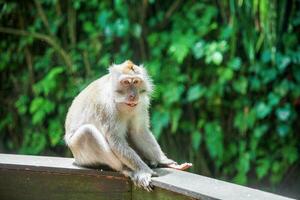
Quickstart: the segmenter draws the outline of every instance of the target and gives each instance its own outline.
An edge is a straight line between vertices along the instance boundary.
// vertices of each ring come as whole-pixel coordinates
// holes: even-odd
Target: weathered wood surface
[[[5,200],[5,199],[10,200],[16,199],[25,200],[35,200],[33,199],[46,200],[81,199],[94,200],[98,199],[100,200],[104,199],[107,200],[116,199],[114,200],[123,199],[131,199],[131,189],[129,184],[126,180],[122,180],[98,176],[98,177],[86,175],[62,173],[42,172],[26,171],[26,172],[19,170],[0,170],[0,178],[1,176],[0,185],[0,199]]]
[[[155,171],[159,173],[159,177],[153,179],[153,185],[167,190],[177,192],[182,194],[186,196],[192,197],[196,199],[203,199],[201,200],[212,199],[245,200],[265,200],[269,199],[276,200],[286,200],[291,199],[285,197],[262,191],[226,182],[211,178],[182,171],[171,169],[158,169]]]
[[[26,156],[20,155],[0,154],[0,200],[6,200],[23,199],[27,200],[42,199],[89,199],[128,199],[139,200],[162,199],[168,200],[187,199],[232,199],[236,200],[243,199],[274,199],[283,200],[288,198],[273,194],[206,177],[186,172],[169,169],[155,169],[160,176],[153,178],[154,191],[148,192],[132,186],[131,181],[118,172],[90,169],[80,167],[73,164],[74,160],[71,158],[47,157],[41,156]]]
[[[145,192],[145,190],[133,186],[132,191],[132,200],[195,200],[199,198],[195,198],[188,196],[190,195],[185,195],[180,193],[171,191],[166,189],[163,189],[159,187],[154,187],[152,192]],[[211,199],[213,199],[212,197]]]
[[[35,156],[27,156],[0,154],[0,200],[12,200],[16,199],[25,200],[53,200],[77,199],[92,200],[108,200],[131,199],[131,183],[129,180],[119,173],[111,171],[104,171],[84,168],[73,165],[74,160],[70,158],[47,157]]]

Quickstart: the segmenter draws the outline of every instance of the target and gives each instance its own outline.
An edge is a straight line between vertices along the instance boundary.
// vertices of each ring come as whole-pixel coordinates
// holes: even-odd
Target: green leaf
[[[291,106],[289,104],[285,104],[285,106],[283,107],[278,108],[276,111],[277,118],[282,121],[286,121],[290,118],[291,114]]]
[[[271,62],[271,52],[272,51],[267,50],[263,51],[262,56],[262,61],[265,63],[269,62],[270,60]]]
[[[277,76],[277,70],[274,68],[267,68],[269,69],[265,69],[260,71],[261,72],[260,76],[261,75],[262,82],[266,84],[270,82],[275,80]]]
[[[196,59],[200,59],[202,56],[203,58],[205,45],[204,41],[200,41],[196,43],[195,44],[193,48],[193,55],[194,55]]]
[[[269,92],[268,98],[268,102],[270,106],[274,106],[278,105],[278,104],[280,101],[280,96],[272,92],[270,94]]]
[[[247,177],[245,173],[241,172],[240,172],[234,177],[233,181],[238,184],[243,185],[245,185],[247,182]]]
[[[242,94],[246,94],[248,85],[248,80],[243,76],[241,76],[238,80],[233,82],[233,87],[237,92]]]
[[[275,93],[279,95],[281,97],[285,97],[289,91],[290,89],[290,84],[288,80],[283,80],[280,84],[275,87]]]
[[[112,13],[110,11],[106,10],[102,10],[102,12],[100,12],[98,17],[97,20],[99,26],[104,29],[108,24],[109,22],[109,18],[111,17]]]
[[[241,68],[241,59],[237,57],[235,58],[233,58],[233,59],[229,61],[228,66],[229,67],[232,69],[237,71],[238,70]]]
[[[284,71],[289,64],[291,63],[291,59],[287,56],[277,56],[276,60],[277,62],[277,66],[280,71]]]
[[[253,91],[260,91],[261,87],[262,87],[262,83],[261,83],[260,79],[257,78],[259,77],[252,76],[254,77],[250,77],[249,83],[250,85],[250,89]]]
[[[132,31],[134,36],[137,38],[140,38],[141,36],[142,31],[142,27],[138,24],[135,24],[133,27]]]
[[[41,97],[37,97],[31,102],[30,109],[30,113],[33,114],[32,119],[32,123],[35,125],[42,122],[48,113],[49,113],[53,111],[55,107],[54,103],[53,103],[48,100]]]
[[[86,21],[85,23],[84,21],[83,28],[85,32],[90,33],[94,32],[95,28],[92,22],[88,21]]]
[[[50,92],[54,92],[56,90],[57,86],[58,79],[59,75],[65,71],[64,67],[59,66],[51,69],[47,75],[41,80],[34,85],[34,91],[38,94],[44,93],[46,96],[50,94]]]
[[[234,126],[239,129],[239,130],[241,133],[245,133],[248,129],[253,127],[256,120],[256,114],[254,110],[250,110],[246,109],[243,111],[241,111],[237,113],[234,119]]]
[[[213,123],[209,123],[205,124],[204,128],[205,132],[205,138],[206,144],[209,154],[213,160],[217,158],[217,164],[222,159],[223,151],[223,134],[221,128],[216,122],[211,122]]]
[[[223,39],[228,39],[231,35],[232,37],[232,35],[234,31],[233,32],[233,27],[231,26],[227,26],[223,27],[223,28],[221,32],[220,37]]]
[[[274,161],[272,164],[271,170],[272,172],[271,178],[271,182],[274,184],[278,183],[282,178],[283,174],[281,170],[282,170],[282,167],[279,161]]]
[[[14,124],[12,113],[7,113],[4,118],[0,121],[0,136],[2,133],[2,135],[6,133],[3,131],[5,128],[9,128],[9,126],[13,126],[13,122]]]
[[[237,164],[237,168],[239,172],[240,173],[247,174],[248,170],[249,172],[250,166],[250,154],[247,152],[243,153],[239,158],[239,160]]]
[[[114,32],[118,37],[122,37],[126,36],[129,31],[129,23],[128,19],[124,18],[120,18],[116,20],[114,24]]]
[[[226,68],[219,68],[218,72],[220,83],[223,84],[231,80],[232,80],[232,79],[234,75],[234,73],[232,69],[228,67]]]
[[[28,96],[24,95],[21,95],[17,101],[15,103],[15,107],[17,108],[20,115],[24,115],[27,111],[27,108],[29,100]]]
[[[289,164],[292,164],[297,161],[299,157],[299,153],[298,152],[297,147],[293,146],[284,146],[281,152],[282,152],[283,157],[286,159]]]
[[[177,131],[178,127],[178,123],[182,113],[183,112],[179,109],[175,109],[175,110],[171,112],[171,119],[172,117],[171,122],[172,120],[171,127],[171,132],[174,133]]]
[[[74,9],[78,10],[81,6],[81,1],[72,1],[72,5]]]
[[[209,43],[206,45],[205,52],[206,55],[205,62],[208,64],[212,63],[216,65],[220,65],[222,63],[223,59],[223,54],[227,49],[227,43],[225,41],[221,41],[219,42],[215,42]]]
[[[43,104],[44,103],[44,99],[42,97],[38,97],[32,100],[34,101],[31,102],[30,109],[30,113],[32,114],[36,112]]]
[[[259,119],[263,119],[264,118],[268,115],[269,115],[271,111],[272,111],[270,106],[263,102],[259,102],[256,106],[256,114]]]
[[[198,84],[197,84],[193,86],[188,90],[187,99],[190,102],[197,100],[205,93],[205,89],[202,85]]]
[[[286,124],[282,123],[278,125],[276,130],[277,130],[278,135],[282,137],[284,137],[288,134],[290,130],[290,126]]]
[[[267,158],[263,158],[265,159],[261,159],[257,161],[256,172],[257,175],[260,180],[267,175],[271,166],[271,163],[269,159]]]
[[[50,121],[50,124],[48,129],[48,133],[50,140],[51,146],[55,146],[56,145],[62,140],[63,131],[62,127],[64,126],[57,120],[54,120]]]
[[[192,134],[192,146],[195,151],[199,150],[200,145],[202,137],[200,132],[195,130]]]
[[[177,61],[178,63],[182,63],[184,59],[187,55],[189,51],[189,47],[183,43],[174,43],[170,46],[169,51],[173,56],[174,54],[174,57]]]
[[[293,76],[296,80],[299,84],[300,82],[300,71],[299,67],[294,67],[293,70]]]
[[[47,143],[47,141],[45,136],[43,133],[29,132],[31,130],[29,130],[25,132],[25,137],[22,144],[21,148],[19,149],[19,153],[24,154],[30,154],[35,155],[41,153],[44,149]]]
[[[269,127],[267,126],[269,125],[264,124],[263,125],[257,126],[254,130],[254,135],[256,138],[260,138],[267,132]]]
[[[193,45],[196,38],[196,36],[190,32],[186,33],[183,33],[178,31],[174,31],[171,36],[172,38],[172,42],[168,50],[168,51],[174,58],[178,63],[182,63],[185,58],[188,54]]]
[[[173,104],[171,103],[179,102],[181,98],[181,96],[184,91],[184,86],[180,84],[181,85],[171,84],[164,87],[165,92],[163,94],[164,102],[168,105]]]
[[[221,64],[223,60],[223,55],[219,52],[217,51],[213,53],[211,57],[212,62],[217,65],[220,65]]]
[[[158,139],[160,136],[163,128],[167,126],[169,122],[169,117],[168,113],[159,111],[157,111],[152,114],[152,118],[151,118],[154,136]]]

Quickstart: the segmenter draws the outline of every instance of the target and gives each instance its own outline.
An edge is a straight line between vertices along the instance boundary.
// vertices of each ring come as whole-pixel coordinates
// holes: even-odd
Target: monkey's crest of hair
[[[140,66],[135,65],[132,61],[128,60],[126,60],[126,61],[120,64],[112,64],[109,68],[109,73],[113,76],[121,77],[128,76],[135,76],[141,78],[144,82],[146,86],[148,93],[151,94],[153,90],[153,85],[152,80],[148,74],[146,69],[145,69],[143,65],[138,65]]]

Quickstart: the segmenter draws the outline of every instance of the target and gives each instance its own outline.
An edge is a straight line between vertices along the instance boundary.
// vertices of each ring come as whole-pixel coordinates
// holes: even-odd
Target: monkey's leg
[[[105,138],[95,126],[90,124],[83,125],[76,130],[75,133],[68,138],[65,139],[72,152],[74,157],[77,164],[85,166],[90,166],[100,164],[105,164],[118,171],[122,171],[123,165],[121,161],[115,156]]]

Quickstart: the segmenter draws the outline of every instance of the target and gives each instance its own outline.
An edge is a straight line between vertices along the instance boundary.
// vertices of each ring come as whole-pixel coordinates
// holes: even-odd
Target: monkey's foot
[[[177,164],[171,164],[167,166],[170,168],[171,168],[179,170],[185,170],[191,167],[192,167],[192,163],[184,163],[179,165]]]
[[[151,178],[152,174],[151,173],[143,172],[137,172],[133,174],[131,178],[135,185],[139,187],[143,188],[149,192],[150,191],[152,191]]]

